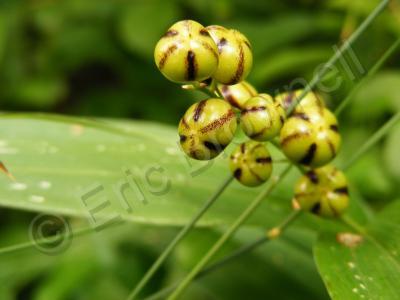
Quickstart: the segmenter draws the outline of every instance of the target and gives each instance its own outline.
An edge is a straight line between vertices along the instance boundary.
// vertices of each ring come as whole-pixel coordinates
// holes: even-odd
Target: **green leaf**
[[[373,222],[368,226],[366,235],[362,237],[361,244],[346,245],[338,242],[336,234],[332,233],[323,233],[314,248],[315,259],[320,273],[332,299],[397,299],[400,288],[400,229],[399,225],[400,219],[400,201],[396,201],[385,208]]]
[[[4,207],[85,217],[99,225],[111,218],[120,218],[137,222],[180,225],[188,221],[229,173],[225,154],[211,162],[188,161],[179,148],[176,128],[143,122],[113,122],[109,125],[114,127],[118,126],[124,134],[118,134],[82,126],[78,124],[28,119],[4,119],[0,120],[1,135],[0,146],[1,161],[15,178],[14,182],[4,174],[0,178],[0,204]],[[244,187],[234,182],[201,221],[201,225],[223,224],[232,221],[258,192],[262,187],[254,189]],[[267,226],[271,225],[282,219],[290,210],[291,189],[287,188],[299,174],[294,171],[272,197],[261,206],[251,221],[252,224]],[[274,148],[270,147],[275,158],[283,157]],[[277,164],[274,169],[277,174],[285,164]],[[85,198],[88,192],[94,193]],[[101,211],[93,212],[96,207]],[[235,146],[231,145],[227,153]]]

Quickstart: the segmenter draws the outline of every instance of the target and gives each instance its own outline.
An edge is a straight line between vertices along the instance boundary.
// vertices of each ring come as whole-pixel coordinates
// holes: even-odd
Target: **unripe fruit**
[[[218,85],[218,89],[226,101],[227,101],[233,106],[239,109],[243,109],[245,102],[258,94],[255,88],[251,84],[246,81],[243,81],[239,83],[234,85],[221,85],[223,84]]]
[[[233,152],[230,157],[230,169],[235,178],[244,185],[252,187],[257,186],[267,181],[271,174],[272,170],[272,160],[268,150],[264,144],[253,141],[248,141],[238,146]]]
[[[227,29],[221,26],[208,26],[206,29],[208,30],[211,36],[218,47],[219,59],[218,67],[216,71],[213,75],[213,78],[222,84],[231,85],[241,82],[248,76],[252,67],[253,61],[251,46],[247,38],[241,32],[231,29]]]
[[[210,77],[216,71],[218,64],[218,48],[206,29],[200,24],[194,21],[188,20],[175,23],[158,42],[155,48],[154,56],[157,67],[166,78],[174,82],[183,83],[198,81],[202,81]]]
[[[327,108],[308,108],[305,112],[299,113],[294,113],[285,123],[281,130],[280,137],[280,141],[281,147],[285,155],[293,162],[314,167],[320,167],[330,162],[336,155],[340,147],[341,142],[341,138],[338,132],[338,124],[335,116]]]
[[[259,94],[261,95],[249,99],[245,104],[241,114],[241,126],[245,134],[253,140],[262,141],[266,141],[271,139],[278,135],[284,123],[285,118],[283,110],[280,110],[273,101],[272,97],[266,94]]]
[[[213,158],[220,154],[233,139],[237,126],[237,118],[231,106],[226,101],[219,99],[213,98],[201,101],[191,106],[186,112],[180,121],[178,130],[180,138],[180,143],[185,153],[192,158],[199,160],[208,160]]]
[[[294,200],[300,207],[302,209],[324,217],[337,217],[343,214],[349,203],[348,188],[347,179],[343,173],[331,165],[329,165],[308,172],[298,180],[295,186],[295,193]]]
[[[291,105],[296,102],[298,103],[295,108],[293,112],[298,113],[304,112],[307,108],[313,108],[317,107],[317,108],[321,109],[326,106],[323,101],[321,96],[317,93],[310,91],[298,102],[298,100],[302,94],[304,90],[300,89],[298,90],[281,93],[275,96],[275,101],[281,105],[286,112]]]

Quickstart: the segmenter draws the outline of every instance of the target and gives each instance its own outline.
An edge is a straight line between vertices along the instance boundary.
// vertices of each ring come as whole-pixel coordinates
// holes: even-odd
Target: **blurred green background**
[[[241,30],[252,43],[255,57],[253,71],[248,79],[261,92],[275,93],[296,78],[311,79],[317,67],[333,54],[333,47],[349,36],[379,2],[375,0],[284,1],[212,0],[130,0],[33,0],[29,1],[3,0],[0,4],[0,103],[2,111],[39,111],[66,114],[151,120],[175,125],[189,104],[201,98],[200,94],[187,92],[162,77],[153,62],[153,47],[164,31],[177,20],[188,18],[196,20],[205,25],[217,24]],[[123,224],[122,229],[115,229],[83,239],[62,255],[51,257],[32,250],[0,257],[0,299],[123,299],[175,233],[175,229]],[[310,246],[315,237],[313,232],[295,230],[288,233],[289,238],[278,241],[193,285],[186,297],[193,299],[326,299],[327,294],[313,264]],[[394,113],[400,109],[400,64],[398,51],[377,75],[355,95],[354,100],[340,118],[344,144],[341,157],[347,157]],[[400,125],[396,126],[384,140],[358,162],[347,174],[361,196],[378,209],[388,202],[399,197],[400,169],[399,157],[400,141]],[[394,1],[352,47],[364,69],[368,70],[400,34],[400,3]],[[219,235],[220,229],[199,229],[175,251],[174,256],[147,288],[148,294],[183,274]],[[33,215],[2,209],[0,213],[1,246],[26,239],[26,230]],[[327,75],[323,83],[330,86],[340,79],[339,87],[325,96],[329,107],[336,107],[362,75],[355,72],[357,78],[351,78],[339,62],[336,70]],[[227,247],[227,251],[260,232],[249,229]],[[293,272],[293,263],[298,267],[301,272]]]

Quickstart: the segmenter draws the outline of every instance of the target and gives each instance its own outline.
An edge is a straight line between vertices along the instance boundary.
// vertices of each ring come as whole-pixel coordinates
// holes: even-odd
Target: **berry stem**
[[[223,182],[210,198],[206,201],[196,214],[180,231],[170,243],[163,251],[157,259],[143,277],[132,292],[127,299],[135,299],[139,294],[152,277],[165,261],[178,244],[193,228],[197,222],[204,214],[214,203],[233,180],[233,176],[229,175],[229,177],[223,181]]]
[[[271,240],[267,234],[259,238],[248,244],[244,245],[232,253],[219,260],[205,268],[196,275],[194,279],[198,279],[224,266],[239,257],[250,252],[256,248]],[[300,216],[302,211],[296,210],[293,211],[283,220],[274,228],[278,229],[282,234],[288,226]],[[147,300],[151,300],[160,299],[164,298],[178,286],[179,282],[173,284],[150,296],[144,299]]]
[[[190,283],[201,270],[209,261],[220,249],[231,237],[238,229],[251,215],[264,199],[266,197],[270,194],[279,183],[288,173],[291,169],[292,165],[288,165],[276,179],[272,181],[270,185],[265,188],[250,204],[220,238],[206,254],[194,267],[186,276],[181,282],[175,290],[167,299],[170,300],[174,300],[178,298]]]
[[[208,87],[202,85],[202,84],[197,82],[193,84],[195,90],[196,90],[200,91],[204,93],[208,96],[212,98],[220,98],[216,91],[216,87],[212,85],[216,85],[216,83],[213,78],[212,84],[211,82],[210,88],[206,88]]]

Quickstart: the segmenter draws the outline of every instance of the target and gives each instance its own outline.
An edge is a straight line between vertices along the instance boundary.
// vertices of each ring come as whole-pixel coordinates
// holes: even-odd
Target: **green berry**
[[[269,152],[265,145],[261,143],[253,141],[248,141],[238,146],[233,152],[230,157],[230,169],[236,179],[245,186],[255,187],[261,184],[268,180],[272,172],[272,160]]]
[[[298,102],[298,103],[293,112],[298,113],[304,112],[306,109],[310,108],[317,107],[321,109],[325,106],[321,96],[314,92],[310,91],[302,98],[299,103],[298,100],[304,90],[300,89],[294,91],[282,93],[275,96],[275,101],[281,105],[286,112],[290,106],[295,102]]]
[[[244,35],[238,31],[231,29],[227,29],[221,26],[208,26],[207,29],[218,47],[219,59],[218,68],[212,77],[220,83],[228,85],[234,85],[244,80],[250,72],[253,62],[252,52],[250,43]]]
[[[262,141],[266,141],[271,139],[278,135],[284,123],[285,118],[284,115],[284,111],[279,109],[279,107],[273,102],[273,98],[266,94],[259,94],[261,95],[249,99],[245,104],[241,112],[241,126],[245,134],[253,140]]]
[[[285,155],[293,162],[313,167],[320,167],[330,162],[336,155],[340,147],[341,142],[341,138],[338,132],[338,124],[335,116],[326,108],[320,109],[315,107],[309,108],[304,112],[294,113],[291,117],[287,119],[280,133],[280,141],[281,147]]]
[[[208,160],[213,158],[220,154],[233,139],[237,126],[237,119],[235,113],[230,105],[225,101],[220,99],[210,98],[210,99],[201,101],[191,106],[186,112],[180,121],[178,130],[180,138],[180,143],[183,150],[188,156],[198,160]]]
[[[255,88],[249,83],[245,81],[239,83],[234,85],[225,85],[219,84],[218,89],[226,101],[227,101],[233,106],[239,109],[243,109],[245,102],[258,94]]]
[[[310,171],[301,177],[297,182],[295,186],[295,193],[294,200],[300,207],[302,209],[324,217],[337,217],[343,214],[349,203],[348,188],[347,179],[343,173],[331,165],[326,166]]]
[[[194,21],[188,20],[175,23],[165,34],[156,45],[154,55],[155,61],[157,66],[163,75],[168,79],[174,82],[183,83],[206,80],[211,77],[216,70],[218,65],[218,48],[206,29],[200,24]]]

